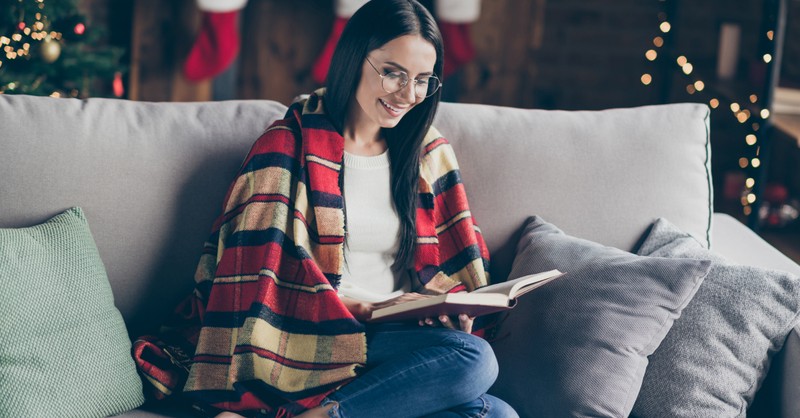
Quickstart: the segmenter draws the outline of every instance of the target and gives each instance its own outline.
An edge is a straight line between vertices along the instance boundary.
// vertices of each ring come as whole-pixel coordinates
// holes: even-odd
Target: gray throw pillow
[[[83,213],[80,208],[72,208],[39,225],[26,228],[0,229],[0,417],[104,417],[132,410],[143,403],[142,385],[130,353],[131,345],[122,316],[115,306],[105,269]]]
[[[706,249],[692,237],[664,219],[658,219],[637,253],[642,255],[666,257],[680,257],[713,260],[712,267],[701,288],[650,359],[639,398],[634,406],[633,415],[641,418],[658,417],[743,417],[767,371],[772,355],[780,350],[790,331],[797,324],[800,307],[800,280],[789,273],[733,264]]]
[[[510,279],[555,268],[565,272],[564,276],[522,297],[499,328],[498,339],[493,343],[500,366],[500,376],[492,391],[511,404],[522,417],[627,417],[633,407],[647,364],[647,358],[658,346],[675,320],[700,286],[709,268],[710,262],[703,260],[645,257],[568,235],[537,216],[528,220],[518,246]]]

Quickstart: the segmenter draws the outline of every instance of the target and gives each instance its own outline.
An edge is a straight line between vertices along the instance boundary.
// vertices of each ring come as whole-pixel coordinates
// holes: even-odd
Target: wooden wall
[[[644,52],[653,47],[652,40],[658,34],[659,14],[666,6],[660,0],[483,0],[480,19],[472,27],[471,33],[477,53],[477,58],[444,84],[446,100],[533,108],[598,109],[659,103],[664,99],[658,86],[668,77],[657,77],[653,85],[646,87],[640,81],[641,74],[662,71],[644,58]],[[334,18],[333,0],[249,0],[241,18],[242,46],[238,61],[229,75],[233,81],[226,98],[277,100],[286,103],[299,94],[309,92],[317,87],[310,75],[311,66],[325,43]],[[181,77],[181,65],[189,51],[200,22],[200,15],[193,0],[118,0],[132,4],[133,18],[130,49],[129,98],[136,100],[167,101],[213,100],[212,83],[189,84]],[[711,0],[707,2],[682,2],[672,21],[676,46],[700,67],[704,65],[714,72],[718,25],[721,19],[736,20],[747,28],[756,27],[760,18],[749,0]],[[674,95],[668,101],[706,101],[705,98]],[[744,32],[742,49],[747,50],[756,42]],[[109,3],[96,0],[82,0],[91,3]],[[787,47],[800,43],[787,40]],[[435,0],[421,0],[429,5]]]
[[[484,0],[482,4],[481,17],[470,30],[478,56],[453,78],[445,81],[445,96],[448,100],[523,107],[597,108],[643,104],[654,101],[653,89],[644,89],[638,78],[648,65],[643,54],[657,28],[657,14],[663,6],[660,1],[622,0],[608,1]],[[242,14],[242,47],[235,76],[235,92],[229,96],[242,99],[263,98],[287,102],[298,94],[308,92],[317,87],[310,76],[311,66],[324,44],[334,18],[332,0],[250,0]],[[180,66],[187,53],[198,27],[199,15],[192,0],[177,0],[162,6],[160,0],[133,0],[135,6],[131,53],[130,98],[137,100],[208,100],[212,98],[209,84],[191,85],[180,79]],[[607,80],[621,81],[621,85],[614,87]]]
[[[240,57],[240,69],[237,86],[238,97],[244,99],[268,98],[287,103],[299,94],[308,93],[318,87],[311,77],[310,71],[313,63],[327,38],[333,21],[333,0],[304,0],[300,2],[279,0],[250,0],[248,4],[242,20],[243,39]]]
[[[194,0],[135,0],[133,5],[128,90],[128,98],[133,100],[150,101],[198,101],[211,99],[211,81],[194,84],[188,82],[181,76],[181,66],[189,51],[200,24],[200,13],[196,8]]]

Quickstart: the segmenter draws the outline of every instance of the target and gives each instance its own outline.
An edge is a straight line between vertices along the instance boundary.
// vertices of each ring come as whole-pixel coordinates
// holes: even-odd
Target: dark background
[[[591,110],[689,101],[707,103],[716,97],[721,103],[711,114],[712,151],[716,209],[746,220],[741,201],[724,196],[725,182],[742,176],[739,159],[758,156],[766,163],[767,181],[785,186],[793,197],[800,197],[800,141],[776,129],[768,150],[746,145],[744,138],[756,117],[741,125],[730,108],[731,102],[745,103],[751,93],[763,98],[768,88],[763,53],[773,46],[765,35],[770,19],[764,1],[738,0],[676,1],[668,0],[483,0],[480,18],[470,29],[478,56],[445,82],[443,93],[446,100],[528,108]],[[199,27],[200,15],[193,0],[81,0],[81,6],[94,22],[109,27],[109,43],[127,48],[126,99],[150,101],[185,101],[227,99],[273,99],[287,104],[297,95],[319,87],[310,76],[310,68],[325,43],[334,18],[333,0],[250,0],[241,15],[242,48],[238,60],[230,70],[213,81],[191,84],[181,76],[181,67]],[[800,0],[786,0],[787,25],[782,54],[780,85],[800,88]],[[720,25],[728,21],[741,26],[740,56],[735,81],[723,84],[715,81]],[[791,227],[763,233],[778,247],[800,260],[800,221]],[[674,59],[683,54],[695,67],[691,75],[685,75]],[[686,86],[699,79],[707,84],[704,90],[690,95]],[[661,35],[669,45],[656,49],[652,40]],[[648,49],[660,52],[655,62],[644,57]],[[658,25],[667,19],[672,29],[664,35]],[[652,75],[653,83],[645,86],[640,79],[644,73]],[[750,104],[755,114],[767,104]]]

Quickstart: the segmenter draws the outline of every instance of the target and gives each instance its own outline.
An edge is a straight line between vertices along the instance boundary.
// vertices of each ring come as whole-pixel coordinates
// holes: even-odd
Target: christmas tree
[[[124,70],[120,63],[123,52],[122,48],[102,45],[104,30],[96,25],[91,25],[77,7],[77,0],[0,0],[0,93],[11,94],[49,95],[56,97],[76,97],[83,98],[94,96],[122,95],[121,74]]]

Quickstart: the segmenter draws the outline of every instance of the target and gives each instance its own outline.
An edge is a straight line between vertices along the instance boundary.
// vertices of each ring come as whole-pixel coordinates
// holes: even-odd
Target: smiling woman
[[[436,62],[436,51],[433,45],[419,35],[404,35],[390,41],[380,48],[373,51],[364,60],[361,71],[362,75],[356,91],[355,101],[351,106],[344,129],[345,151],[356,151],[373,143],[383,142],[381,128],[395,128],[405,114],[428,97],[427,81],[433,72],[433,67]],[[382,70],[374,66],[371,60],[376,61]]]
[[[489,343],[472,333],[473,319],[467,316],[424,318],[408,323],[370,323],[373,310],[445,293],[471,291],[488,284],[488,250],[470,211],[453,149],[431,124],[441,96],[442,38],[430,13],[415,0],[371,0],[351,17],[333,55],[326,87],[291,105],[284,119],[274,123],[254,144],[230,190],[197,269],[197,288],[184,306],[191,308],[196,334],[182,330],[195,349],[182,391],[198,405],[223,417],[235,413],[289,417],[461,416],[516,417],[516,413],[504,402],[486,393],[497,377],[498,365]],[[180,388],[183,373],[143,355],[136,361],[163,397]],[[143,338],[135,350],[170,350],[165,344]]]

